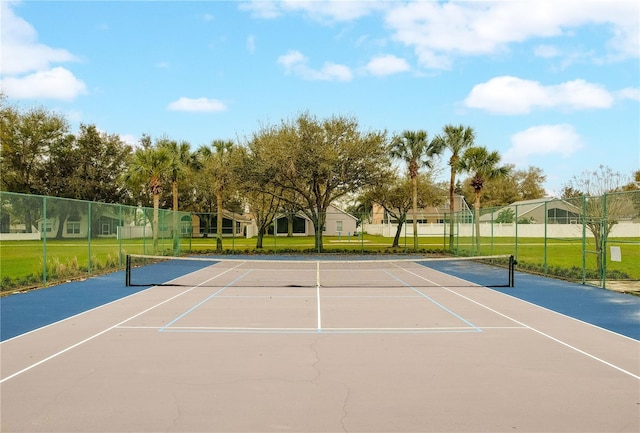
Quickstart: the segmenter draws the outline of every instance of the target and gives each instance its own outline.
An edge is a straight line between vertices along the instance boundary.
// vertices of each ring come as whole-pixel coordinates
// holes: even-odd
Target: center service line
[[[321,321],[321,317],[320,294],[320,261],[317,261],[316,277],[317,295],[317,330],[319,333],[322,332]]]

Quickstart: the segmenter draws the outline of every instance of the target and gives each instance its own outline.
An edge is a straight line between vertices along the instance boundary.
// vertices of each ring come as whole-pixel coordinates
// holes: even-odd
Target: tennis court
[[[486,286],[510,281],[506,269],[489,264],[459,261],[455,264],[488,280],[480,283],[441,272],[432,262],[409,261],[229,260],[207,263],[174,261],[132,268],[129,284],[159,284],[77,315],[2,342],[2,431],[216,432],[306,431],[321,432],[443,431],[464,432],[572,432],[599,431],[636,432],[640,430],[640,341],[563,315]],[[181,268],[186,275],[174,277]]]

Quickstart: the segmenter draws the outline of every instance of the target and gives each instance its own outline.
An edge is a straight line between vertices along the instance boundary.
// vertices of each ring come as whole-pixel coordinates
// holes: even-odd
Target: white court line
[[[320,291],[320,261],[316,261],[316,287],[317,309],[317,332],[322,332],[321,318],[321,314]]]
[[[478,327],[458,314],[453,311],[437,301],[411,285],[405,282],[398,277],[387,271],[383,271],[393,278],[402,283],[405,287],[409,288],[420,295],[428,300],[440,308],[479,332],[482,332],[481,328]]]
[[[313,334],[318,333],[318,329],[310,327],[302,328],[267,328],[245,327],[183,327],[173,326],[162,331],[167,332],[222,333],[279,334],[298,334],[302,333]],[[339,328],[341,327],[322,328],[322,333],[364,334],[369,334],[373,333],[386,334],[392,333],[399,334],[445,333],[463,333],[478,332],[473,328],[465,326],[463,327],[443,327],[399,328]],[[118,326],[118,329],[139,330],[158,330],[158,327],[150,326]],[[492,327],[486,329],[528,329],[524,327]]]
[[[566,347],[590,358],[596,361],[615,369],[636,379],[640,380],[640,376],[613,364],[585,351],[582,350],[548,334],[496,310],[444,286],[439,286],[443,289],[488,310],[530,330],[541,335]],[[428,282],[434,283],[429,279],[413,272],[405,268],[401,268],[401,269]],[[439,271],[442,274],[450,276]]]
[[[160,331],[164,331],[169,328],[175,323],[185,317],[192,312],[211,299],[215,297],[220,293],[235,283],[243,278],[253,270],[248,270],[223,287],[206,298],[190,308],[186,311],[175,318],[158,330]],[[205,284],[205,282],[200,284]]]
[[[13,378],[18,376],[63,354],[112,330],[131,320],[136,318],[154,309],[183,295],[234,269],[238,266],[227,270],[210,278],[203,282],[171,297],[136,314],[85,339],[53,354],[0,380],[0,384]]]

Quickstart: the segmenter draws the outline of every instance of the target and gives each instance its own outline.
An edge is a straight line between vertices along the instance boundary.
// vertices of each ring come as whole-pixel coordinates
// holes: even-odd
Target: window
[[[343,228],[343,221],[336,221],[336,228],[337,232],[342,232]]]
[[[66,233],[69,234],[80,234],[80,222],[78,221],[68,221],[66,225]]]

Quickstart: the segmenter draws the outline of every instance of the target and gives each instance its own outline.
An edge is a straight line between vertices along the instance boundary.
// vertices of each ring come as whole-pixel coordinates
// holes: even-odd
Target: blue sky
[[[293,118],[305,110],[321,118],[336,115],[355,116],[363,129],[387,130],[391,134],[424,128],[432,138],[446,124],[472,126],[477,132],[476,144],[501,152],[504,161],[524,170],[531,165],[542,169],[548,178],[545,186],[550,194],[557,193],[574,176],[604,164],[627,175],[640,168],[640,4],[631,0],[582,0],[462,2],[410,1],[135,1],[1,1],[1,88],[10,101],[22,107],[42,106],[65,115],[75,131],[80,123],[93,124],[105,132],[118,134],[133,144],[143,134],[189,141],[194,149],[215,139],[244,139],[260,127]]]

